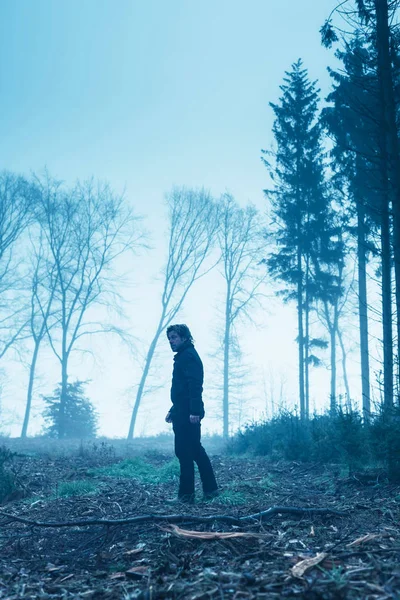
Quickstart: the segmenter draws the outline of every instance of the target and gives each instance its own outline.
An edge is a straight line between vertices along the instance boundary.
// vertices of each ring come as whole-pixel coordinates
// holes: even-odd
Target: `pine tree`
[[[339,321],[346,302],[347,297],[343,298],[345,289],[345,261],[347,253],[346,246],[346,236],[343,224],[344,219],[342,209],[339,203],[334,202],[337,196],[330,186],[329,193],[330,202],[326,207],[326,211],[322,211],[316,225],[317,233],[311,247],[311,256],[313,280],[315,288],[314,297],[318,317],[329,333],[331,378],[330,385],[330,410],[333,415],[337,409],[337,372],[336,368],[337,344],[340,339]],[[344,377],[348,376],[344,373]]]
[[[368,418],[370,411],[367,275],[367,264],[370,253],[378,254],[380,250],[373,245],[373,233],[380,229],[382,266],[382,296],[385,390],[385,402],[391,404],[393,395],[392,323],[391,304],[391,274],[388,178],[385,155],[380,126],[380,107],[375,55],[367,39],[360,34],[342,51],[338,51],[337,56],[342,60],[344,68],[341,72],[330,71],[335,87],[327,99],[334,105],[324,110],[324,120],[335,143],[332,153],[334,161],[332,168],[336,173],[337,185],[351,201],[348,209],[349,223],[355,218],[354,234],[356,239],[357,253],[362,395],[363,417]]]
[[[54,389],[52,396],[42,396],[42,398],[47,405],[43,414],[47,425],[45,429],[45,435],[52,437],[59,437],[61,422],[61,418],[63,422],[63,437],[68,438],[87,438],[96,437],[97,427],[97,415],[92,403],[85,395],[84,387],[88,382],[78,380],[73,383],[67,383],[67,392],[65,397],[64,412],[62,416],[60,409],[61,405],[62,387],[61,383]]]
[[[324,174],[324,164],[321,127],[318,118],[319,91],[315,83],[309,80],[307,71],[298,60],[286,74],[279,104],[270,104],[275,114],[273,132],[276,142],[275,152],[264,151],[264,160],[274,183],[273,189],[264,191],[272,204],[273,223],[272,227],[277,250],[269,255],[267,263],[270,274],[286,285],[280,293],[286,301],[296,300],[298,317],[299,386],[300,414],[303,419],[309,414],[309,364],[318,360],[311,352],[312,346],[326,345],[322,340],[310,338],[310,311],[318,291],[318,286],[312,273],[312,258],[315,253],[315,240],[325,228],[329,211]]]
[[[341,2],[331,14],[327,21],[321,29],[322,43],[328,47],[340,40],[331,19],[334,13],[340,10],[341,17],[350,18],[355,27],[352,33],[345,35],[346,48],[354,47],[354,40],[361,34],[366,39],[369,53],[373,58],[373,70],[374,86],[372,92],[375,96],[376,110],[373,114],[364,111],[363,120],[373,122],[377,135],[368,141],[368,147],[375,152],[379,166],[377,179],[381,194],[379,207],[382,266],[382,299],[384,350],[384,404],[389,409],[393,403],[393,363],[391,281],[391,261],[393,255],[395,276],[395,292],[397,319],[397,355],[400,356],[400,171],[399,112],[399,96],[398,83],[399,63],[398,56],[399,41],[396,18],[400,4],[398,0],[357,0],[355,8],[352,3]],[[362,118],[357,120],[362,131]],[[397,385],[399,380],[399,371],[397,377]]]

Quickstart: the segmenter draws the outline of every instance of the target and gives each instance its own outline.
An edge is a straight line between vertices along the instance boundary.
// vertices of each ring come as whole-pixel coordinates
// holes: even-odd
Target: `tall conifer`
[[[282,94],[277,104],[270,104],[275,114],[273,132],[277,148],[272,152],[263,150],[263,159],[270,172],[274,186],[265,192],[271,203],[273,219],[272,227],[277,249],[268,256],[267,263],[271,275],[285,284],[280,293],[288,301],[293,300],[297,301],[298,325],[298,353],[300,414],[303,419],[309,414],[309,365],[316,359],[311,353],[312,345],[322,345],[321,340],[312,340],[310,334],[310,310],[317,293],[317,285],[312,273],[312,260],[316,239],[325,226],[325,218],[328,214],[328,206],[324,176],[324,160],[321,139],[321,128],[318,118],[319,91],[315,82],[310,82],[307,71],[300,60],[292,65],[292,70],[287,73],[281,88]]]

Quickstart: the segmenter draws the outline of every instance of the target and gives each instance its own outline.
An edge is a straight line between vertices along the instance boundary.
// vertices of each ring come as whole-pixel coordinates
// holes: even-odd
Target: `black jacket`
[[[171,391],[171,399],[173,406],[171,409],[171,417],[176,420],[182,418],[185,420],[191,415],[197,415],[203,418],[205,413],[202,398],[203,384],[204,374],[202,362],[198,354],[193,345],[190,341],[186,341],[178,351],[174,357],[174,362]]]

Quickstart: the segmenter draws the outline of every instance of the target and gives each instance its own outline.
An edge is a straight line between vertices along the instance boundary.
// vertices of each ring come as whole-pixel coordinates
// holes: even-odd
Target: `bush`
[[[289,412],[283,412],[271,420],[258,423],[254,422],[248,425],[233,438],[228,446],[228,451],[235,454],[241,454],[245,452],[249,452],[256,455],[271,456],[278,458],[284,458],[288,460],[304,460],[309,457],[311,440],[309,427],[307,423],[303,423],[297,415],[290,414]]]
[[[373,455],[376,460],[384,464],[388,474],[388,478],[393,482],[400,482],[400,407],[396,406],[389,410],[381,410],[375,417],[368,426],[371,449]]]
[[[10,471],[9,466],[12,462],[15,454],[8,449],[4,446],[0,446],[0,502],[2,502],[16,490],[15,475]]]
[[[114,447],[111,443],[104,441],[98,442],[94,441],[90,442],[84,442],[81,440],[77,453],[80,458],[84,459],[86,464],[97,465],[106,465],[114,463],[116,458],[116,452]]]
[[[228,451],[235,454],[240,454],[247,452],[258,455],[301,461],[313,461],[323,463],[339,463],[346,464],[351,472],[376,459],[376,452],[372,446],[370,438],[370,427],[363,424],[362,417],[357,411],[347,412],[340,410],[335,414],[313,415],[309,420],[301,420],[298,415],[284,412],[270,420],[248,425],[241,431],[237,433],[228,445]],[[381,454],[399,457],[400,443],[400,413],[397,422],[398,430],[393,427],[393,419],[390,426],[391,435],[390,442],[384,442],[385,451],[380,446]],[[387,451],[388,443],[391,449],[389,453]]]
[[[65,438],[91,438],[96,437],[97,429],[97,415],[92,403],[85,395],[83,389],[87,382],[77,381],[76,382],[67,384],[67,392],[64,405],[63,428]],[[45,421],[49,424],[45,428],[44,434],[50,437],[59,437],[62,416],[60,412],[61,398],[61,384],[59,384],[51,396],[41,396],[47,406],[43,413]]]
[[[340,410],[335,414],[315,415],[309,422],[309,426],[311,430],[311,439],[310,457],[317,462],[325,463],[343,463],[348,465],[350,472],[354,470],[369,461],[370,456],[367,432],[364,427],[361,416],[358,412],[354,411],[347,412]]]

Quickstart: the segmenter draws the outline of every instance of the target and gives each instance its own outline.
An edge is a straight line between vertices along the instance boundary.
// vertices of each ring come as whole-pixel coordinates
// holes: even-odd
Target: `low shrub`
[[[14,453],[4,446],[0,446],[0,503],[7,499],[12,493],[16,491],[15,474],[11,470],[11,466],[14,459],[15,453]]]
[[[114,446],[110,443],[106,441],[100,441],[88,442],[81,440],[77,453],[79,457],[84,459],[86,464],[89,464],[93,466],[101,466],[116,462],[116,452]]]
[[[314,415],[309,419],[303,420],[296,414],[283,412],[268,421],[254,422],[246,426],[231,439],[227,448],[228,452],[234,454],[248,453],[279,459],[320,462],[324,464],[335,463],[346,465],[350,473],[368,466],[379,464],[384,466],[391,481],[400,481],[400,408],[394,408],[391,412],[383,411],[371,417],[370,422],[364,423],[361,414],[356,411],[339,410],[334,414]]]
[[[387,471],[389,480],[396,483],[400,482],[400,407],[396,406],[389,410],[380,410],[378,414],[373,418],[368,426],[370,442],[373,456],[379,462],[384,464]]]

